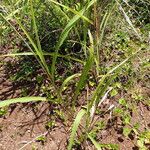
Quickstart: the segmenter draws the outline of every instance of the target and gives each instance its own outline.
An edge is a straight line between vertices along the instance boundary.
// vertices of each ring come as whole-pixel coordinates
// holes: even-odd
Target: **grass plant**
[[[96,113],[99,108],[98,105],[105,93],[124,72],[122,68],[132,62],[133,59],[137,57],[145,50],[145,52],[149,48],[148,43],[144,41],[145,37],[143,36],[137,25],[134,25],[135,19],[134,13],[129,15],[126,11],[134,8],[131,4],[126,1],[114,0],[109,1],[97,0],[74,1],[58,0],[24,0],[12,1],[3,1],[1,5],[1,12],[2,26],[5,28],[11,28],[16,35],[20,37],[28,49],[26,51],[22,52],[4,54],[0,55],[0,58],[7,57],[15,57],[34,56],[45,73],[49,82],[49,87],[54,88],[53,92],[56,97],[53,101],[58,100],[58,105],[65,107],[65,103],[70,99],[65,99],[66,95],[64,91],[69,88],[71,82],[73,82],[74,87],[71,92],[71,100],[69,106],[73,110],[72,116],[76,116],[74,121],[72,127],[68,146],[68,150],[71,150],[75,144],[76,136],[80,123],[83,127],[83,133],[85,138],[82,142],[89,139],[92,142],[96,149],[102,150],[104,147],[110,149],[115,145],[103,145],[97,142],[92,136],[90,132],[93,127],[94,118]],[[41,43],[41,36],[39,31],[45,29],[40,29],[39,21],[40,15],[40,11],[43,11],[49,15],[52,15],[55,19],[59,20],[56,24],[59,22],[63,26],[60,26],[59,38],[54,42],[55,46],[45,51]],[[130,34],[130,30],[135,38],[130,38],[131,42],[128,42],[122,57],[118,55],[118,59],[110,64],[108,60],[115,56],[114,51],[120,51],[120,48],[117,49],[117,43],[115,49],[111,49],[112,46],[107,47],[112,41],[106,41],[109,35],[114,34],[112,22],[114,22],[116,26],[124,26],[120,29]],[[61,76],[57,70],[58,63],[62,65],[61,61],[72,63],[72,67],[74,63],[78,63],[82,69],[75,73],[71,72],[71,74],[65,76],[60,85],[57,84],[58,76]],[[33,101],[47,101],[47,98],[43,97],[25,97],[21,98],[18,98],[6,100],[0,102],[0,107],[4,107],[14,103],[23,103]],[[90,98],[85,100],[84,106],[78,106],[78,102],[83,91],[85,91],[88,84],[88,79],[94,78],[94,90],[90,94]],[[71,41],[76,41],[73,45],[79,45],[81,53],[77,57],[77,52],[68,53],[73,47]],[[60,14],[63,15],[64,23],[60,18]],[[142,2],[150,5],[148,0]],[[124,38],[121,46],[126,42]],[[76,114],[75,110],[79,110],[80,111]],[[47,20],[51,23],[54,20]],[[137,46],[132,46],[132,42]],[[82,120],[85,120],[85,124],[83,124]],[[116,20],[117,16],[119,20]],[[50,44],[49,42],[44,44]],[[129,50],[129,53],[125,52]],[[77,51],[76,46],[75,49]],[[84,107],[84,109],[80,108]]]

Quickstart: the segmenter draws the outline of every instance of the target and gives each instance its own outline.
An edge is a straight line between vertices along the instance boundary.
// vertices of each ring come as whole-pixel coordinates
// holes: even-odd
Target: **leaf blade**
[[[0,102],[0,107],[3,107],[11,105],[9,104],[20,103],[25,103],[33,101],[37,102],[38,101],[46,101],[46,98],[44,97],[23,97],[19,98],[15,98],[6,100]]]
[[[73,124],[72,130],[70,138],[68,147],[67,148],[68,150],[72,150],[72,148],[74,141],[75,135],[77,131],[78,127],[83,116],[85,115],[86,111],[83,109],[81,109],[78,113]]]

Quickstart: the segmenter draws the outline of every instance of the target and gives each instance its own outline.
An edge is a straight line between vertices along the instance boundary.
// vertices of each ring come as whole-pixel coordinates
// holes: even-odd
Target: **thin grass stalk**
[[[83,43],[82,41],[83,45],[82,47],[83,49],[86,60],[88,57],[88,52],[87,45],[88,31],[90,27],[90,25],[87,21],[83,20],[82,19],[83,23]],[[87,18],[91,18],[91,11],[92,11],[90,7],[85,13],[85,15]],[[85,5],[82,1],[81,6],[81,7],[85,7],[83,6]],[[88,0],[88,4],[89,2],[89,0]],[[93,24],[94,26],[94,23]]]
[[[37,53],[46,71],[51,81],[52,81],[52,77],[49,70],[47,65],[42,51],[40,42],[38,34],[38,30],[36,24],[34,13],[32,0],[30,0],[31,9],[31,13],[33,24],[34,29],[36,38],[37,46],[38,47],[34,46]],[[53,85],[55,85],[54,82]]]
[[[1,16],[10,26],[18,35],[23,41],[29,49],[31,51],[32,51],[33,54],[38,61],[41,65],[42,66],[43,66],[39,60],[36,54],[32,49],[30,46],[22,36],[10,22],[1,14],[0,13]],[[4,55],[3,54],[3,56],[4,56]]]
[[[75,107],[75,103],[79,94],[81,89],[85,86],[85,81],[90,70],[91,69],[94,62],[94,47],[93,38],[91,33],[90,30],[88,32],[90,40],[90,45],[91,43],[89,50],[89,56],[84,67],[82,72],[78,83],[77,84],[77,88],[76,86],[75,93],[73,99],[73,108]]]
[[[115,4],[112,4],[115,2],[113,1],[112,0],[111,5],[112,9],[110,10],[109,11],[109,6],[107,6],[108,8],[103,17],[101,22],[101,24],[98,16],[97,5],[97,4],[95,5],[94,10],[95,26],[95,42],[96,58],[95,57],[96,70],[97,76],[101,75],[100,74],[100,60],[103,56],[103,51],[101,51],[102,39],[103,41],[104,36],[104,32],[109,19],[112,12],[113,12]]]
[[[95,43],[97,43],[99,42],[100,33],[99,22],[98,15],[97,6],[97,2],[95,2],[94,5],[94,20],[95,34]],[[97,44],[96,45],[95,47],[96,51],[96,62],[97,70],[96,68],[97,76],[99,76],[99,71],[100,57],[99,45]]]
[[[47,64],[44,57],[40,42],[38,34],[38,30],[37,27],[34,13],[33,4],[32,0],[30,0],[31,9],[31,13],[33,24],[34,29],[36,37],[37,47],[36,52],[38,52],[38,55],[47,73],[48,74],[54,88],[55,88],[55,92],[57,93],[57,97],[58,95],[60,102],[62,99],[62,98],[58,91],[58,90],[53,79]]]
[[[111,9],[110,10],[108,9],[105,14],[102,20],[102,22],[100,26],[100,30],[101,34],[100,39],[99,39],[97,44],[100,50],[104,36],[104,33],[107,25],[110,17],[113,12],[113,11],[116,7],[117,6],[116,3],[114,4],[113,5],[114,1],[113,1],[111,5]]]

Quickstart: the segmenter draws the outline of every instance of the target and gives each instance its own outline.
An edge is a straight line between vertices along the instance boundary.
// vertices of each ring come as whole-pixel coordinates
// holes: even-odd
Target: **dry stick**
[[[106,100],[109,93],[113,88],[111,87],[110,86],[108,90],[102,98],[101,100],[100,98],[100,101],[98,105],[99,108],[101,104]],[[94,103],[90,111],[91,122],[93,119],[95,114],[96,108],[96,103]],[[111,109],[111,108],[110,107],[110,109]]]
[[[37,139],[38,138],[42,136],[46,136],[48,133],[48,131],[46,131],[46,132],[40,135],[39,135],[32,140],[27,143],[18,150],[21,150],[27,146],[28,145],[36,141]]]
[[[119,7],[119,9],[123,14],[125,18],[125,19],[130,26],[136,34],[137,36],[140,40],[141,41],[143,41],[141,36],[136,29],[131,21],[129,17],[126,13],[121,5],[118,1],[119,0],[116,0],[117,3]]]
[[[139,112],[142,119],[143,124],[144,122],[145,127],[148,127],[146,122],[145,119],[144,114],[143,116],[144,112],[144,111],[141,105],[142,105],[141,101],[139,104],[140,110],[140,112]]]
[[[107,91],[100,101],[98,105],[99,108],[101,104],[106,100],[109,93],[113,88],[111,87],[109,87],[108,91]]]

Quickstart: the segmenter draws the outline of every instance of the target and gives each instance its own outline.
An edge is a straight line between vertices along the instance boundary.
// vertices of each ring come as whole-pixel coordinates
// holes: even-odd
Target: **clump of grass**
[[[68,147],[68,150],[71,150],[74,144],[76,138],[76,134],[82,119],[84,115],[85,122],[84,127],[85,140],[90,139],[96,148],[100,150],[104,147],[117,149],[115,145],[104,145],[100,144],[90,135],[90,131],[93,125],[95,114],[102,99],[106,96],[107,90],[117,79],[123,71],[122,67],[132,61],[144,48],[147,49],[147,44],[145,43],[141,34],[136,28],[126,11],[130,3],[125,2],[126,5],[124,9],[120,1],[115,0],[103,2],[104,1],[90,0],[73,3],[75,1],[64,1],[46,0],[43,5],[40,0],[36,1],[30,0],[28,1],[19,1],[12,3],[3,2],[1,18],[3,19],[4,26],[8,26],[4,23],[7,23],[21,39],[26,45],[30,51],[27,51],[19,53],[1,55],[0,57],[5,57],[9,56],[13,57],[20,56],[28,56],[33,55],[36,59],[47,76],[52,93],[56,96],[52,101],[57,101],[59,105],[65,106],[66,101],[70,99],[65,99],[63,93],[64,89],[69,89],[69,83],[72,81],[75,86],[71,90],[71,101],[69,105],[73,110],[72,116],[74,116],[79,97],[83,91],[85,91],[88,81],[89,76],[95,78],[94,88],[89,99],[86,99],[84,108],[79,111],[74,121]],[[55,18],[51,25],[51,26],[57,24],[58,27],[54,30],[59,30],[58,34],[53,43],[42,43],[42,38],[47,38],[48,34],[56,31],[50,31],[50,33],[39,24],[38,22],[40,11],[45,12],[42,14],[50,14]],[[69,62],[73,66],[72,61],[78,63],[82,69],[75,73],[71,73],[63,80],[61,80],[60,85],[57,82],[60,75],[57,71],[58,62],[63,66],[59,60],[60,57],[65,62]],[[113,27],[112,22],[114,22],[115,26],[122,26],[132,32],[137,37],[133,40],[134,44],[125,39],[124,29],[116,29],[124,31],[118,33],[120,33],[119,41],[116,37],[117,44],[115,45],[108,43],[112,40],[107,41],[107,34],[110,35],[117,32],[110,28]],[[42,97],[23,97],[25,98],[12,99],[0,102],[0,108],[14,103],[22,102],[21,103],[40,100],[46,101],[46,98]],[[117,60],[111,63],[109,61],[114,54],[110,53],[115,49],[120,50],[121,47],[124,55]],[[70,51],[72,43],[75,49],[78,42],[81,57],[76,57],[76,52],[66,53]],[[17,27],[10,21],[12,20],[16,22]],[[52,46],[45,47],[44,44],[49,44]],[[75,83],[74,78],[78,79],[76,85]],[[65,21],[61,21],[61,15]],[[45,31],[42,35],[38,34],[44,31]],[[39,7],[39,11],[35,10]],[[25,16],[21,16],[22,12]],[[137,40],[140,44],[136,44]],[[115,94],[113,96],[118,92],[114,90]],[[146,0],[145,3],[149,3]],[[128,53],[125,53],[127,49]],[[78,59],[82,57],[82,60]],[[133,9],[132,6],[129,8]],[[109,48],[108,50],[107,44]],[[49,8],[45,9],[42,8]]]

